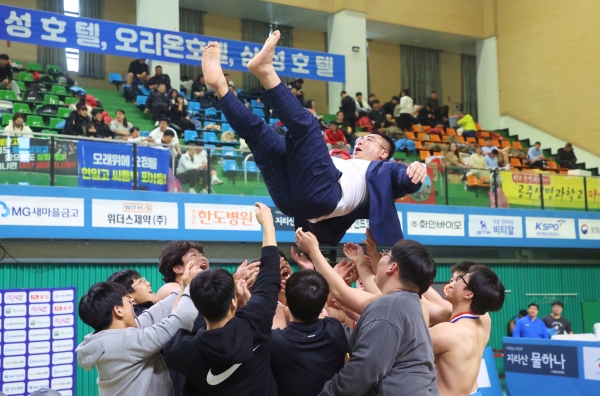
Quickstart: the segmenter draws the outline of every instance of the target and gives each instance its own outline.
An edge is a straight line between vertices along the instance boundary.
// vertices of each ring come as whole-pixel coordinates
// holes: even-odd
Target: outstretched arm
[[[379,296],[349,287],[345,282],[328,263],[320,251],[317,239],[311,232],[305,233],[299,228],[296,233],[296,243],[298,247],[309,254],[313,261],[316,270],[324,276],[328,283],[332,294],[339,302],[352,310],[360,314],[370,303],[379,297]]]

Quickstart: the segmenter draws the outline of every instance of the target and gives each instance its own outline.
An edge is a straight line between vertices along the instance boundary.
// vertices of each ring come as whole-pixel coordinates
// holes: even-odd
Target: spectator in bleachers
[[[368,116],[367,112],[363,111],[360,111],[359,114],[357,122],[357,126],[363,131],[368,132],[370,133],[373,129],[373,125],[371,125],[371,121]]]
[[[437,115],[440,109],[440,104],[439,100],[437,96],[437,92],[436,91],[432,91],[429,98],[428,97],[424,105],[428,106],[433,109],[434,113]]]
[[[0,85],[6,89],[11,89],[17,96],[17,100],[21,100],[21,93],[16,81],[14,80],[13,75],[12,68],[10,64],[10,57],[6,54],[0,54]]]
[[[371,119],[371,122],[375,129],[391,127],[393,125],[387,118],[387,116],[385,112],[382,108],[379,100],[377,98],[372,104],[372,110],[369,114],[369,118]]]
[[[20,113],[15,113],[13,116],[11,121],[9,121],[8,125],[4,127],[4,131],[3,135],[7,136],[24,137],[33,137],[31,129],[25,125],[25,116]]]
[[[443,105],[445,106],[442,106],[437,114],[436,123],[439,127],[440,125],[444,128],[448,128],[450,127],[449,120],[449,106],[447,105]]]
[[[448,147],[442,159],[442,163],[444,166],[465,168],[465,166],[462,161],[458,148],[458,145],[453,142],[448,145]]]
[[[133,297],[133,308],[136,316],[138,316],[158,302],[156,294],[152,293],[152,288],[150,283],[135,270],[131,269],[126,270],[121,270],[114,273],[107,279],[107,282],[115,282],[120,284],[125,287],[130,297]]]
[[[191,95],[192,88],[194,81],[187,76],[182,76],[180,80],[181,80],[180,83],[182,91],[187,95],[190,95],[191,98],[193,98]]]
[[[527,310],[523,309],[519,311],[518,315],[511,319],[507,325],[507,335],[508,337],[512,337],[514,328],[518,320],[528,315]]]
[[[147,88],[155,87],[154,88],[158,87],[158,84],[165,84],[167,90],[171,90],[171,81],[169,75],[165,74],[163,74],[162,70],[162,66],[158,65],[155,68],[155,75],[149,79],[146,83]]]
[[[125,111],[120,109],[115,112],[115,119],[112,120],[109,126],[115,138],[124,139],[129,138],[130,134],[130,129],[134,126],[129,122],[127,121]]]
[[[564,307],[562,301],[554,301],[552,304],[552,310],[551,314],[544,316],[542,320],[548,329],[553,328],[557,334],[561,335],[568,334],[573,334],[572,327],[570,321],[563,317],[562,315]]]
[[[225,73],[224,75],[228,86],[233,86],[235,89],[235,84],[231,79],[229,75],[230,74]]]
[[[326,123],[324,123],[322,115],[318,115],[316,111],[316,102],[313,100],[307,100],[305,104],[305,108],[318,119],[320,125],[322,130],[326,130],[328,128]]]
[[[201,193],[207,193],[208,180],[207,163],[207,156],[202,146],[195,142],[191,142],[186,153],[181,156],[177,169],[177,178],[182,182],[190,185],[188,192],[193,194],[197,193],[195,187],[201,182]]]
[[[93,110],[93,107],[86,103],[87,94],[85,92],[81,91],[77,93],[78,101],[79,102],[74,103],[69,106],[69,110],[74,111],[76,111],[77,104],[80,103],[84,104],[88,110],[88,114],[91,114]]]
[[[152,114],[154,121],[158,120],[164,115],[169,116],[169,109],[171,102],[166,92],[166,84],[159,84],[157,89],[150,93],[146,101],[146,107],[144,111],[146,113],[150,112]]]
[[[507,164],[509,164],[509,157],[510,147],[506,147],[502,149],[498,148],[499,147],[493,145],[493,139],[489,136],[485,138],[485,144],[482,148],[482,154],[486,156],[493,150],[497,150],[498,158],[498,166],[501,168],[506,167]]]
[[[376,95],[374,93],[370,93],[368,97],[368,103],[371,108],[373,108],[373,103],[376,99],[377,101]]]
[[[357,92],[355,96],[356,96],[356,101],[355,99],[357,112],[364,111],[368,113],[371,109],[371,107],[368,103],[363,101],[363,95],[361,92]]]
[[[183,104],[186,106],[188,106],[188,102],[186,98],[182,95],[175,89],[172,89],[168,91],[168,95],[170,99],[171,105],[176,104],[177,104],[177,98],[178,96],[182,96],[183,100]]]
[[[548,339],[550,338],[545,324],[541,319],[537,318],[539,311],[539,306],[532,302],[528,307],[528,315],[518,320],[513,330],[513,337],[518,338],[529,338]]]
[[[126,80],[127,84],[131,86],[132,84],[141,85],[147,82],[151,78],[150,75],[148,66],[146,63],[146,59],[141,58],[135,60],[130,63]]]
[[[354,99],[348,95],[346,91],[342,91],[340,94],[341,98],[341,104],[340,109],[343,114],[343,121],[348,124],[351,130],[354,131],[356,122],[356,109],[357,111],[356,103]]]
[[[412,116],[414,104],[412,98],[408,94],[407,89],[402,90],[399,104],[395,107],[393,115],[397,122],[397,127],[404,131],[412,131]]]
[[[130,143],[138,143],[151,142],[155,141],[152,138],[148,137],[142,137],[140,131],[141,130],[137,127],[132,127],[129,131],[130,135],[128,139],[126,140]]]
[[[385,112],[385,113],[393,116],[394,110],[399,103],[400,99],[398,96],[393,96],[391,100],[383,105],[382,108]]]
[[[85,129],[85,135],[83,135],[83,136],[91,138],[96,138],[96,127],[91,121]]]
[[[475,123],[471,115],[467,114],[461,110],[459,114],[459,120],[457,121],[457,125],[463,128],[462,135],[464,137],[471,137],[475,138],[477,130]]]
[[[192,99],[195,99],[201,102],[204,100],[204,97],[208,90],[203,74],[199,74],[201,75],[198,75],[197,79],[193,84],[191,90],[192,93],[191,96]]]
[[[195,126],[190,120],[187,110],[187,105],[185,104],[185,100],[183,96],[177,93],[176,99],[176,103],[172,104],[170,108],[170,119],[171,123],[181,129],[181,133],[186,130],[196,130]]]
[[[488,153],[489,154],[485,156],[485,159],[487,166],[490,170],[494,170],[499,168],[498,159],[498,155],[499,153],[497,149],[494,149]]]
[[[331,150],[335,148],[348,150],[348,151],[352,148],[348,143],[344,133],[338,129],[338,125],[336,121],[331,121],[329,128],[324,133],[324,139],[326,143],[329,150]]]
[[[436,126],[436,118],[434,110],[428,105],[426,105],[421,107],[418,113],[417,120],[418,123],[423,126],[428,126],[432,127],[432,128]]]
[[[108,125],[104,121],[102,111],[98,109],[94,109],[92,112],[92,122],[96,128],[96,138],[113,139],[113,134]]]
[[[469,168],[473,169],[467,173],[467,176],[473,174],[480,179],[484,176],[488,176],[489,172],[482,170],[488,168],[485,157],[482,153],[482,147],[478,145],[475,148],[475,152],[471,155]]]
[[[344,121],[344,115],[342,111],[341,110],[336,113],[336,122],[337,122],[340,129],[344,130],[344,132],[345,132],[350,129],[350,127],[349,123]]]
[[[161,118],[159,121],[159,126],[151,132],[149,136],[150,138],[148,141],[156,143],[173,144],[173,150],[176,150],[175,155],[182,155],[179,139],[175,130],[169,127],[169,120],[166,118]],[[168,131],[168,135],[173,135],[172,139],[167,142],[164,141],[163,137]]]
[[[294,80],[291,84],[287,85],[290,90],[300,102],[304,107],[305,105],[305,100],[304,93],[302,88],[305,81],[301,78]]]
[[[535,146],[530,147],[528,151],[526,160],[526,164],[533,168],[543,169],[545,164],[543,152],[541,148],[541,144],[538,140],[534,145]]]
[[[83,136],[85,133],[85,128],[89,125],[91,121],[88,115],[88,109],[85,103],[78,102],[76,106],[76,110],[72,111],[69,117],[66,122],[64,127],[63,134],[67,135],[78,136]]]
[[[565,147],[558,150],[556,156],[556,161],[560,168],[575,169],[577,168],[577,159],[574,153],[571,143],[566,143]]]

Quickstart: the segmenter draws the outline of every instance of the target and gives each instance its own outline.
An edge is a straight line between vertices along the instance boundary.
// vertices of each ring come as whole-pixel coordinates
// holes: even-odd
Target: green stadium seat
[[[18,87],[21,92],[27,91],[26,90],[26,86],[23,81],[18,81],[16,82]]]
[[[58,109],[58,117],[61,118],[67,118],[70,116],[71,110],[67,108],[63,107],[62,107]]]
[[[55,130],[54,130],[45,129],[41,131],[42,134],[47,135],[58,135],[58,132]]]
[[[13,106],[13,112],[15,113],[32,114],[32,113],[28,104],[22,103],[15,103]]]
[[[12,120],[13,114],[11,113],[6,113],[2,114],[2,126],[8,125],[8,123]]]
[[[37,63],[28,63],[27,68],[27,70],[31,72],[36,71],[40,72],[43,71],[41,64]]]
[[[67,96],[68,94],[65,87],[66,86],[54,85],[52,87],[51,93],[54,95],[63,96]]]
[[[42,117],[40,116],[28,116],[26,122],[28,126],[33,127],[45,127],[45,125]]]
[[[65,104],[69,106],[72,104],[76,104],[78,102],[78,98],[72,97],[68,97],[66,98],[65,99]]]
[[[11,90],[0,90],[0,100],[16,101],[17,99],[17,97],[15,93]]]
[[[59,105],[60,103],[58,96],[54,95],[45,95],[43,100],[43,104],[54,104]]]
[[[19,81],[26,82],[33,82],[34,80],[32,73],[24,72],[20,72],[18,78]]]
[[[46,64],[46,72],[51,73],[52,73],[56,74],[61,72],[61,68],[59,66],[55,65],[48,64],[47,66]]]
[[[65,119],[57,118],[51,118],[50,121],[50,125],[49,123],[50,128],[56,129],[58,124],[65,121],[63,120]]]

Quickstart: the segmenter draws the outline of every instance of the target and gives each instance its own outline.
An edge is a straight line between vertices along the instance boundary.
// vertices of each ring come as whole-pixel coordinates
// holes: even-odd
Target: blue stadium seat
[[[224,114],[225,113],[221,113],[221,121],[222,121],[226,122],[227,120]]]
[[[142,109],[145,108],[145,104],[147,99],[147,96],[139,95],[136,98],[136,105],[137,107]]]
[[[143,95],[149,96],[151,92],[149,88],[145,87],[144,85],[140,85],[139,88]]]
[[[82,88],[78,86],[72,86],[69,88],[73,93],[77,93],[76,94],[81,92],[85,93],[86,92],[85,89]]]
[[[233,150],[225,150],[224,148],[223,153],[223,157],[227,157],[231,158],[242,157],[242,155],[237,152]]]
[[[186,130],[185,132],[184,130],[184,141],[187,142],[195,140],[197,140],[199,136],[197,131],[190,130]]]
[[[112,84],[119,82],[117,83],[123,83],[124,81],[119,73],[109,73],[109,82]]]
[[[203,139],[201,139],[205,142],[218,142],[218,139],[216,133],[212,132],[204,132],[203,135]]]
[[[270,125],[273,126],[280,121],[278,120],[280,119],[275,118],[271,118],[270,121]]]
[[[238,167],[237,162],[234,160],[224,160],[223,163],[223,173],[239,172],[240,170]]]
[[[222,132],[231,131],[235,133],[235,132],[231,126],[227,123],[222,123],[221,128],[221,130]]]
[[[211,107],[212,108],[206,108],[204,112],[204,116],[205,118],[209,118],[211,116],[217,116],[217,111],[215,108]]]
[[[198,102],[193,101],[189,101],[188,104],[188,111],[195,112],[199,112],[201,108],[200,103]]]
[[[264,110],[259,108],[253,108],[253,113],[261,117],[264,117]]]
[[[140,131],[140,136],[143,137],[149,137],[150,133],[149,131]]]
[[[249,173],[258,173],[259,171],[259,170],[255,162],[256,161],[247,161],[246,164],[246,171]]]

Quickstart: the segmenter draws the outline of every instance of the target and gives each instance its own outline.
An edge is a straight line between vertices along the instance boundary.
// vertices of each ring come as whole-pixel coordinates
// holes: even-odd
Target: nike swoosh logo
[[[206,379],[209,385],[215,386],[221,383],[230,377],[241,365],[241,364],[235,364],[229,368],[229,369],[218,375],[213,375],[210,368]],[[260,345],[260,344],[253,349],[253,353]]]

